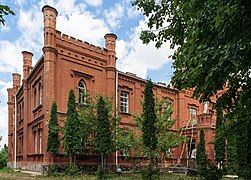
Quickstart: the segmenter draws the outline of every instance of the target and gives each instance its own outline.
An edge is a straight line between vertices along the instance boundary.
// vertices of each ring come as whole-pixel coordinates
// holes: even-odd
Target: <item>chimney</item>
[[[112,67],[115,68],[116,66],[116,42],[117,36],[115,34],[111,33],[108,34],[107,34],[104,36],[105,40],[105,46],[107,50],[108,48],[108,52],[109,60],[107,64],[108,67]]]
[[[27,51],[24,51],[22,52],[23,56],[23,79],[26,79],[31,71],[32,69],[32,58],[33,54],[32,53]]]
[[[16,93],[20,86],[21,75],[17,73],[14,73],[12,74],[13,78],[13,85],[14,95]]]
[[[13,88],[9,88],[7,89],[8,95],[8,103],[13,102]]]

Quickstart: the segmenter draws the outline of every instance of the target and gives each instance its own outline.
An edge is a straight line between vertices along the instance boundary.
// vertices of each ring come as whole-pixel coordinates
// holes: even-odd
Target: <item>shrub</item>
[[[99,164],[98,169],[96,173],[97,177],[98,180],[102,180],[109,179],[109,174],[107,170],[105,169],[100,165]]]
[[[141,171],[141,176],[143,180],[155,180],[160,179],[160,172],[158,168],[154,168],[151,166],[149,166],[145,168]]]
[[[82,172],[81,171],[78,167],[79,166],[73,165],[69,166],[68,168],[66,168],[65,172],[66,174],[71,176],[78,175]]]
[[[59,172],[59,166],[54,164],[48,166],[48,171],[47,172],[48,176],[59,176],[60,175]]]

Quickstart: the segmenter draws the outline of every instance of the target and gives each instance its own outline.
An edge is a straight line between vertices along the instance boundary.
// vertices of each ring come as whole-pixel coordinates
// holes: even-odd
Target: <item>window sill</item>
[[[39,105],[32,110],[33,114],[34,113],[41,109],[42,108],[42,104]]]
[[[36,153],[32,154],[28,154],[27,156],[44,156],[44,154],[42,153]]]
[[[130,113],[120,112],[119,113],[119,114],[128,116],[132,116],[131,115]]]

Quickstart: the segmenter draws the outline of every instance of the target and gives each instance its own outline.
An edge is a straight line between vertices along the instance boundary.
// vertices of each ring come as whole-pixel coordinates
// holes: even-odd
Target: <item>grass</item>
[[[35,177],[25,173],[20,172],[16,172],[10,169],[6,168],[4,169],[0,169],[0,180],[96,180],[96,176],[93,174],[83,174],[75,176],[74,177],[62,174],[59,174],[59,176],[54,176],[56,177],[51,176],[47,176],[43,175],[39,176],[35,176]],[[193,177],[182,175],[166,173],[162,173],[160,177],[161,180],[199,180],[199,177]],[[140,180],[141,178],[141,174],[139,173],[134,173],[128,174],[130,173],[126,174],[122,174],[120,175],[116,174],[112,174],[109,179],[112,180]],[[223,180],[229,180],[231,179],[223,178]]]
[[[14,171],[6,168],[7,169],[1,169],[0,172],[0,180],[11,180],[15,179],[26,180],[65,180],[96,180],[96,176],[93,174],[83,174],[75,176],[74,177],[62,174],[59,174],[59,176],[54,176],[56,177],[50,176],[51,177],[42,175],[40,176],[35,176],[35,177],[25,173],[17,172]],[[141,179],[141,174],[139,173],[135,173],[133,174],[120,174],[122,175],[115,174],[111,174],[109,179],[114,180],[137,180]],[[200,179],[197,177],[190,177],[182,175],[171,174],[165,173],[166,174],[161,174],[161,180],[169,179],[172,180],[193,180]]]

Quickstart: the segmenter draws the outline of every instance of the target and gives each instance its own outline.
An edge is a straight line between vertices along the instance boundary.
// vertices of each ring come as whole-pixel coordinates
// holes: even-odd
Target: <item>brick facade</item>
[[[143,96],[146,80],[138,77],[134,74],[121,72],[116,69],[116,42],[117,36],[113,34],[106,34],[104,37],[105,47],[101,48],[62,33],[56,29],[57,10],[49,6],[44,6],[42,10],[44,17],[44,41],[43,54],[34,67],[32,67],[32,53],[23,50],[23,78],[21,83],[21,77],[18,73],[13,73],[13,88],[8,89],[8,102],[9,128],[8,132],[9,140],[9,166],[14,167],[15,159],[19,168],[36,171],[42,171],[43,165],[52,163],[52,158],[50,154],[46,152],[47,139],[48,135],[48,123],[52,102],[55,100],[58,106],[59,119],[65,119],[66,115],[68,95],[70,89],[74,89],[77,104],[79,100],[78,88],[80,81],[83,82],[85,88],[90,95],[101,94],[106,96],[113,97],[114,108],[117,103],[123,126],[124,125],[132,126],[133,119],[132,114],[137,113],[141,113],[142,108],[140,102]],[[171,150],[172,156],[161,163],[166,163],[171,164],[176,163],[178,159],[186,158],[188,153],[189,144],[195,148],[198,141],[198,130],[202,128],[205,129],[206,144],[214,139],[215,121],[215,114],[210,103],[206,106],[195,99],[191,98],[192,90],[188,90],[178,91],[167,87],[161,83],[156,83],[154,86],[155,97],[161,98],[168,98],[172,104],[174,111],[171,118],[177,118],[173,131],[183,126],[183,135],[194,138],[191,143],[185,143],[179,147]],[[63,149],[60,149],[60,153],[56,159],[56,163],[67,163],[68,159],[63,156]],[[214,155],[213,146],[207,144],[206,148],[209,159],[214,160]],[[111,154],[109,160],[109,164],[115,164],[115,155]],[[118,157],[119,163],[127,163],[119,152]],[[93,161],[81,160],[82,163],[97,163],[93,157]],[[196,122],[190,123],[192,118]],[[16,142],[15,139],[15,128],[16,130]],[[14,150],[16,146],[16,152]]]

